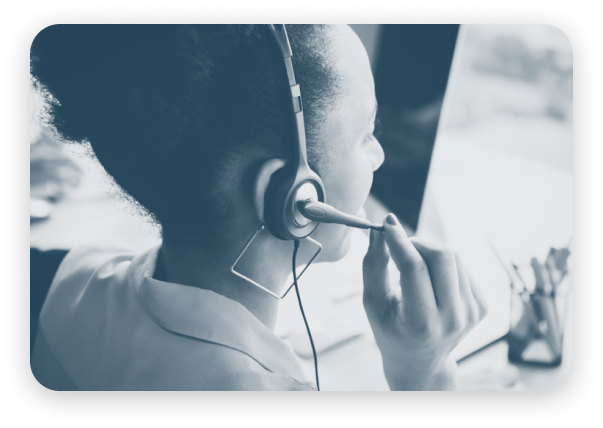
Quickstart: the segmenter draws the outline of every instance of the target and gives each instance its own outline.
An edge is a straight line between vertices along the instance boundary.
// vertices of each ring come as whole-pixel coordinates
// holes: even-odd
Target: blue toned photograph
[[[33,377],[45,388],[58,391],[550,391],[566,382],[572,368],[573,184],[573,58],[571,42],[559,28],[547,25],[309,25],[265,24],[257,25],[52,25],[37,33],[30,50],[30,360]]]

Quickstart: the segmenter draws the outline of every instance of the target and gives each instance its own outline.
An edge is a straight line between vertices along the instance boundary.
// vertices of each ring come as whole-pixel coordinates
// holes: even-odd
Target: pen
[[[560,282],[562,277],[562,273],[555,269],[554,257],[554,253],[555,249],[551,248],[544,263],[544,266],[548,275],[549,280],[552,287],[551,294],[554,297],[556,293],[556,290]]]
[[[535,257],[531,259],[531,264],[534,274],[536,282],[535,291],[542,294],[548,294],[546,288],[546,283],[542,271],[542,267]]]
[[[523,298],[526,291],[527,293],[527,288],[521,277],[519,279],[523,286],[523,290],[515,290],[515,284],[516,282],[511,271],[508,269],[507,265],[502,258],[496,249],[488,239],[486,236],[486,239],[501,266],[504,270],[509,278],[510,284],[512,291],[517,291]],[[512,266],[516,269],[515,265]]]
[[[556,269],[563,273],[565,275],[567,271],[567,261],[571,253],[568,248],[563,248],[559,250],[553,249],[554,251],[553,256]]]
[[[549,296],[539,294],[531,297],[537,310],[540,320],[544,321],[543,328],[539,327],[540,332],[550,347],[556,357],[560,356],[562,351],[561,331],[558,322],[557,312],[555,306],[554,299],[550,296]]]
[[[512,266],[515,273],[517,277],[521,283],[523,287],[523,290],[520,291],[521,294],[526,293],[530,294],[529,293],[528,290],[527,285],[524,280],[519,271],[518,266],[513,263],[511,263]]]

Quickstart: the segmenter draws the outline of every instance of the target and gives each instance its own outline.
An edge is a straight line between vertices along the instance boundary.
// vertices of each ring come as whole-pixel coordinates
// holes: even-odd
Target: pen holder
[[[511,320],[509,332],[507,336],[509,361],[516,363],[553,367],[560,365],[562,360],[563,337],[570,281],[566,268],[561,272],[556,272],[545,265],[541,265],[533,258],[532,265],[536,284],[526,284],[527,280],[512,281],[511,286],[513,291],[511,295]],[[529,289],[527,285],[534,285]],[[540,275],[541,271],[547,274]]]

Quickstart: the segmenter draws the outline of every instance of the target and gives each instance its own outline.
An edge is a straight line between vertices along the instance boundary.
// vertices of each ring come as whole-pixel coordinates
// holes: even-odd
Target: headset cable
[[[317,360],[317,356],[313,340],[307,320],[304,311],[302,304],[297,282],[296,267],[296,258],[298,249],[300,244],[300,240],[294,240],[294,248],[292,260],[292,267],[294,284],[301,313],[305,324],[310,341],[312,349],[314,361],[317,390],[320,391],[318,371]]]

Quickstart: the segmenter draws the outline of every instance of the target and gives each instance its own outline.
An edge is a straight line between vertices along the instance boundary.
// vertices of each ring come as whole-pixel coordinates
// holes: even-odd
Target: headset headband
[[[269,24],[274,34],[283,55],[291,97],[294,116],[294,125],[297,138],[293,153],[293,164],[298,167],[305,166],[309,169],[307,158],[307,153],[302,101],[300,87],[296,82],[291,58],[292,52],[286,29],[284,24]]]
[[[293,143],[291,159],[284,168],[275,172],[271,178],[265,197],[264,222],[272,234],[279,239],[288,240],[295,240],[304,239],[314,231],[319,223],[302,215],[299,209],[298,202],[312,199],[325,202],[325,192],[323,184],[319,176],[308,165],[302,98],[300,88],[295,79],[291,57],[292,51],[284,24],[269,24],[283,58],[287,76],[289,91],[291,98],[290,111],[293,121],[294,132],[292,137]]]

